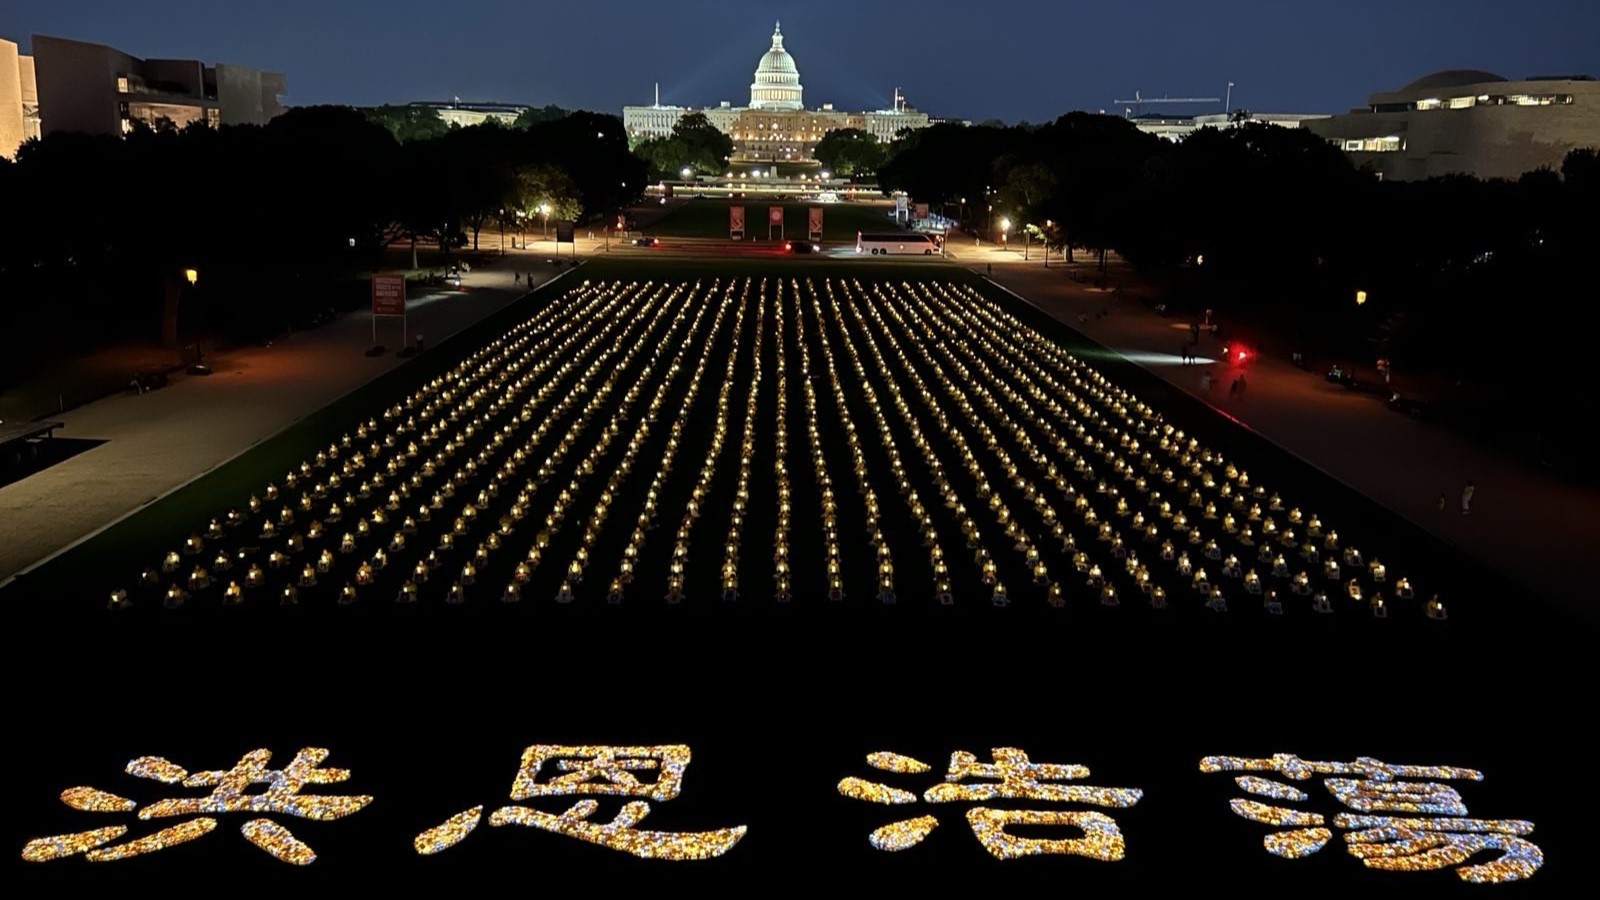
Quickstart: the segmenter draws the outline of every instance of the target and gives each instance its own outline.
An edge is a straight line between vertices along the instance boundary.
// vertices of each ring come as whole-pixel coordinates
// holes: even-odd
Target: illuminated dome
[[[784,49],[780,26],[775,25],[770,49],[763,55],[757,67],[751,88],[750,109],[780,109],[795,110],[802,109],[802,88],[794,58]]]

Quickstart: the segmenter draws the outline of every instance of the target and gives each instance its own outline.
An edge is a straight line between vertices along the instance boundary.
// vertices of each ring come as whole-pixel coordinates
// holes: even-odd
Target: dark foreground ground
[[[145,607],[114,615],[103,610],[105,591],[188,532],[196,518],[236,503],[364,407],[388,403],[543,301],[543,293],[347,399],[1,592],[12,792],[6,805],[8,880],[29,897],[157,888],[189,893],[437,887],[459,894],[513,884],[530,889],[694,888],[712,893],[977,887],[996,897],[1046,890],[1235,888],[1244,895],[1372,892],[1428,895],[1571,896],[1586,880],[1589,805],[1596,798],[1582,754],[1593,706],[1593,636],[1540,598],[1518,595],[1479,568],[1129,366],[1100,365],[1107,375],[1321,509],[1347,530],[1399,548],[1407,573],[1451,602],[1448,622],[1427,621],[1413,608],[1380,622],[1356,607],[1319,617],[1297,606],[1276,618],[1243,601],[1221,616],[1187,602],[1159,612],[1132,598],[1112,609],[1080,598],[1057,610],[1029,601],[998,610],[976,595],[945,608],[911,596],[888,608],[858,589],[839,604],[804,594],[779,607],[761,591],[735,605],[717,601],[711,575],[691,573],[689,601],[671,608],[643,589],[617,607],[592,596],[556,606],[554,572],[539,572],[520,603],[390,603]],[[1546,863],[1528,882],[1496,886],[1466,885],[1449,870],[1418,873],[1373,872],[1345,853],[1340,836],[1306,860],[1280,860],[1261,849],[1269,827],[1233,815],[1227,801],[1245,796],[1228,775],[1199,772],[1204,755],[1268,757],[1277,752],[1321,760],[1476,768],[1486,780],[1453,782],[1474,818],[1531,820]],[[129,759],[160,755],[192,772],[229,768],[250,749],[269,748],[278,769],[302,747],[328,747],[327,766],[350,769],[350,780],[301,792],[374,796],[367,808],[333,823],[268,814],[316,850],[317,862],[302,870],[274,860],[239,835],[246,813],[217,814],[218,830],[193,842],[123,862],[21,861],[28,839],[125,823],[133,839],[183,820],[73,810],[56,798],[65,787],[88,785],[144,803],[207,792],[124,775]],[[748,825],[747,835],[721,858],[697,862],[650,861],[534,828],[481,826],[461,844],[433,857],[416,855],[411,839],[466,808],[506,806],[524,748],[535,745],[690,745],[681,797],[655,802],[642,828],[681,832]],[[1022,748],[1034,762],[1087,765],[1086,785],[1143,789],[1143,798],[1126,810],[1006,799],[980,804],[997,809],[1100,811],[1115,819],[1127,844],[1121,862],[1058,854],[1000,862],[984,851],[963,818],[974,802],[883,807],[842,797],[834,786],[849,775],[920,793],[942,777],[951,752],[968,751],[985,763],[996,747]],[[928,813],[942,823],[921,845],[891,855],[867,844],[873,828]],[[807,262],[788,269],[764,263],[749,274],[831,273],[903,278],[966,278],[953,268],[823,267]],[[690,277],[698,270],[651,260],[650,270],[594,262],[588,277]],[[868,767],[866,753],[891,750],[932,764],[928,774],[893,774]],[[1317,779],[1296,783],[1311,799],[1288,805],[1330,816],[1343,810]],[[1020,838],[1077,837],[1070,826],[1012,826]],[[1072,346],[1072,333],[1014,307],[1011,312]],[[577,798],[547,797],[524,805],[559,814]],[[595,821],[610,821],[623,799],[600,796]],[[689,449],[678,477],[689,478],[702,451]],[[760,534],[770,513],[752,509],[751,534]]]

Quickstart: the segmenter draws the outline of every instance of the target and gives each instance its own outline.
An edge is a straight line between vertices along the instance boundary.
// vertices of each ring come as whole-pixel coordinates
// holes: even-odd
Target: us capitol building
[[[826,132],[849,127],[865,131],[885,143],[892,141],[902,129],[927,127],[930,117],[906,105],[897,88],[892,109],[862,112],[837,111],[830,103],[808,111],[802,101],[803,90],[795,60],[784,47],[780,27],[775,26],[769,49],[762,56],[755,71],[748,106],[735,107],[725,100],[718,107],[698,108],[659,104],[644,106],[624,106],[623,122],[630,139],[639,140],[670,136],[675,124],[685,115],[701,111],[712,125],[733,139],[733,163],[814,163],[813,150]]]

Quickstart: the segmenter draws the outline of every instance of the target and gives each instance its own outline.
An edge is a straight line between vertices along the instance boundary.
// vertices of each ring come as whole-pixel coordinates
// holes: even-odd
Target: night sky
[[[137,56],[201,58],[281,71],[287,74],[291,104],[402,102],[423,99],[495,100],[619,112],[624,103],[650,103],[653,83],[659,80],[664,104],[746,103],[752,73],[777,17],[800,70],[808,107],[828,102],[847,109],[886,107],[897,85],[917,108],[944,117],[1042,121],[1071,109],[1120,111],[1115,99],[1143,96],[1222,97],[1233,80],[1233,105],[1263,112],[1336,112],[1365,103],[1366,96],[1442,68],[1480,68],[1511,76],[1600,72],[1600,3],[1589,0],[1347,0],[1341,3],[1298,0],[1145,0],[987,4],[949,0],[808,0],[801,2],[698,0],[463,0],[449,4],[416,0],[277,0],[273,3],[203,0],[11,0],[0,15],[0,35],[26,45],[34,32],[107,43]],[[1188,112],[1220,112],[1220,104],[1175,107]]]

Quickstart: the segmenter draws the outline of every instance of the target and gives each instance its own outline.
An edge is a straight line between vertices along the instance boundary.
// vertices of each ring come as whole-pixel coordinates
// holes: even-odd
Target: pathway
[[[1355,394],[1278,358],[1260,357],[1247,373],[1248,388],[1242,400],[1228,399],[1228,376],[1215,365],[1183,365],[1177,353],[1188,334],[1185,322],[1159,316],[1130,299],[1120,300],[1070,279],[1057,259],[1047,271],[1037,256],[1025,263],[1018,252],[974,247],[968,239],[951,247],[960,252],[960,263],[982,273],[992,264],[992,279],[1078,331],[1194,395],[1466,553],[1591,622],[1600,621],[1600,607],[1590,601],[1600,592],[1600,491],[1576,486],[1449,430],[1397,414],[1370,396]],[[1478,485],[1470,517],[1460,514],[1460,491],[1469,478]],[[1209,359],[1221,352],[1215,341],[1203,337],[1197,351]],[[1213,371],[1214,390],[1204,393],[1200,381],[1204,372]],[[1437,507],[1440,492],[1446,496],[1445,511]]]

